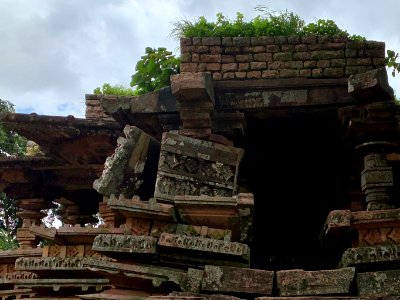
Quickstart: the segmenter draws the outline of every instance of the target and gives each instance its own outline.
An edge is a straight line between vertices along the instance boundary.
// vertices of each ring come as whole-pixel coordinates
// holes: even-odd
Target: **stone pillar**
[[[20,248],[24,249],[29,248],[36,248],[38,242],[35,236],[29,230],[30,225],[40,225],[42,218],[47,215],[40,210],[49,209],[53,204],[42,199],[20,199],[16,201],[18,206],[21,210],[16,214],[21,218],[23,222],[21,228],[17,228],[17,241],[19,242]]]
[[[393,175],[392,168],[387,166],[387,163],[385,158],[385,154],[379,153],[369,153],[364,156],[364,168],[361,174],[361,187],[366,197],[367,210],[376,210],[393,208],[394,207],[390,202],[390,191],[393,186]]]
[[[177,100],[177,105],[182,123],[182,127],[179,133],[183,135],[201,139],[209,139],[211,135],[212,125],[212,115],[214,112],[214,102],[215,104],[213,83],[210,74],[206,73],[185,73],[171,76],[171,89]]]

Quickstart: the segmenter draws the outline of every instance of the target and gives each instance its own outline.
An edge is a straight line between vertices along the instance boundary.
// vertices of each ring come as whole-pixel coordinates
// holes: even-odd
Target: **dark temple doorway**
[[[241,163],[239,173],[239,181],[248,191],[253,193],[255,198],[253,240],[251,247],[251,267],[274,270],[300,268],[307,270],[320,269],[330,266],[336,262],[321,247],[319,236],[329,210],[342,208],[345,179],[344,159],[340,131],[338,127],[336,110],[319,110],[319,111],[280,113],[247,116],[247,126],[242,145],[237,145],[245,149],[245,154]]]

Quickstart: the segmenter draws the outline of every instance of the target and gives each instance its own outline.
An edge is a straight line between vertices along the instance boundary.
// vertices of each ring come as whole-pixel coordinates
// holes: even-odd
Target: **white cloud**
[[[19,112],[35,112],[39,114],[84,116],[84,95],[106,82],[128,86],[136,63],[144,52],[145,47],[165,47],[172,51],[177,49],[179,43],[169,35],[173,27],[172,22],[186,18],[190,20],[203,15],[210,19],[215,19],[216,13],[221,12],[232,19],[238,11],[243,12],[249,20],[258,13],[253,8],[261,2],[252,0],[238,0],[234,1],[222,0],[149,0],[145,1],[133,0],[70,0],[66,1],[44,0],[1,0],[0,5],[0,34],[1,38],[0,57],[0,98],[12,101]],[[303,1],[283,0],[266,2],[271,9],[293,11],[309,22],[321,18],[334,19],[338,25],[353,34],[359,34],[373,40],[385,41],[388,49],[400,50],[400,43],[398,31],[400,24],[396,9],[397,0],[388,0],[383,3],[372,0],[360,0],[356,1],[338,0],[321,1],[313,0]],[[399,76],[395,78],[390,77],[390,83],[400,95]]]

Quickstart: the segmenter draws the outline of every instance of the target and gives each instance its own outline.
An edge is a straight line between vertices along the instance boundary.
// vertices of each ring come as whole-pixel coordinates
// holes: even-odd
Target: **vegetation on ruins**
[[[216,22],[209,21],[203,16],[192,21],[185,19],[173,23],[174,27],[170,34],[175,38],[188,37],[228,37],[239,36],[243,37],[256,36],[279,36],[296,35],[319,34],[338,36],[346,36],[350,39],[355,40],[362,40],[365,38],[358,35],[350,35],[346,30],[340,29],[333,20],[328,20],[320,19],[313,23],[306,24],[304,20],[296,14],[287,10],[281,11],[274,11],[265,6],[258,6],[254,9],[261,13],[249,21],[245,21],[244,15],[238,11],[235,19],[231,20],[226,17],[221,13],[216,14]]]
[[[221,13],[217,13],[215,22],[209,21],[203,16],[192,21],[187,19],[179,20],[173,23],[173,28],[171,32],[171,36],[177,39],[184,37],[219,37],[272,36],[303,35],[314,34],[337,36],[345,36],[352,40],[365,40],[365,38],[359,35],[351,35],[345,30],[340,28],[333,20],[327,19],[321,19],[307,24],[300,16],[293,12],[287,10],[279,11],[274,11],[265,6],[259,5],[254,9],[261,13],[249,21],[246,21],[243,13],[237,12],[235,19],[229,19]],[[135,72],[131,77],[130,89],[121,85],[112,85],[108,83],[104,83],[102,87],[98,87],[92,92],[95,94],[103,94],[123,96],[135,96],[158,90],[166,86],[170,85],[170,75],[179,73],[180,59],[165,48],[160,47],[156,49],[146,46],[145,53],[137,63],[135,68]],[[400,55],[391,50],[387,50],[386,64],[388,68],[392,68],[392,76],[395,76],[396,72],[400,72],[400,62],[396,62]]]
[[[399,54],[392,50],[387,50],[386,64],[388,68],[393,68],[392,71],[392,76],[395,77],[396,71],[399,73],[400,73],[400,62],[397,61],[398,58],[399,60]]]
[[[131,76],[131,81],[130,85],[134,88],[127,88],[121,85],[115,85],[113,86],[108,83],[103,84],[102,88],[99,87],[94,90],[94,94],[110,94],[122,96],[135,96],[158,90],[166,86],[170,85],[170,75],[179,73],[180,59],[176,57],[169,51],[165,48],[161,47],[157,48],[146,47],[145,53],[137,63],[135,69],[136,72]]]
[[[14,199],[9,198],[5,193],[1,192],[0,195],[0,249],[5,250],[17,247],[17,242],[15,238],[17,228],[21,226],[21,220],[17,215],[17,207]],[[27,140],[23,137],[12,131],[5,129],[1,123],[0,126],[0,157],[7,157],[23,155],[25,152]],[[0,99],[0,114],[3,115],[14,111],[14,106],[11,102]]]
[[[146,47],[145,54],[137,63],[135,69],[136,73],[132,75],[131,86],[136,88],[139,94],[144,94],[152,91],[156,91],[166,86],[170,85],[170,75],[179,73],[180,60],[165,48],[161,47],[157,49]]]

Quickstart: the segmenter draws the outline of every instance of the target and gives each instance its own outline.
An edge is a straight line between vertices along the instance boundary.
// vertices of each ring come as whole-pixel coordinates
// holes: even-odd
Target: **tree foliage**
[[[131,88],[127,88],[122,85],[112,85],[108,83],[104,83],[102,87],[98,87],[92,92],[95,94],[113,95],[124,96],[136,96],[138,95],[138,91],[134,89]]]
[[[395,77],[396,73],[400,73],[400,62],[397,61],[398,58],[399,60],[399,54],[392,50],[387,50],[386,63],[387,67],[389,68],[393,68],[392,71],[392,76]]]
[[[4,128],[3,124],[0,124],[0,157],[15,156],[22,155],[25,153],[26,145],[27,140],[23,137],[12,131],[8,130]],[[4,100],[0,100],[0,118],[6,114],[14,111],[14,106],[11,102]]]
[[[165,48],[156,48],[146,47],[145,54],[137,63],[135,67],[135,72],[131,77],[131,82],[130,84],[132,88],[127,88],[122,85],[112,85],[108,83],[104,83],[102,87],[98,87],[94,90],[94,94],[100,94],[124,96],[135,96],[144,94],[148,92],[156,91],[166,86],[170,85],[170,75],[179,73],[180,59],[176,57],[169,51]]]
[[[15,238],[17,228],[21,227],[21,220],[17,215],[18,208],[14,199],[8,197],[5,193],[1,192],[0,195],[0,249],[5,250],[17,247],[17,242]],[[0,156],[3,157],[17,156],[24,155],[26,147],[27,141],[25,138],[12,131],[6,129],[3,124],[0,124]],[[0,116],[3,116],[11,112],[14,112],[14,107],[11,102],[0,99]]]
[[[137,63],[135,69],[136,72],[132,75],[130,85],[136,88],[139,94],[144,94],[152,91],[156,91],[166,86],[170,85],[170,76],[173,74],[179,73],[180,60],[165,48],[161,47],[157,49],[146,46],[145,53]]]

